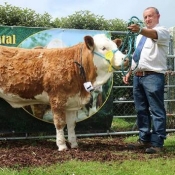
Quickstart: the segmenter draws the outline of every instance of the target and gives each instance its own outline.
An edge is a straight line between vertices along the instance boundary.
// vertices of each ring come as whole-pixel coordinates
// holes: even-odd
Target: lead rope
[[[131,69],[132,57],[132,50],[133,46],[135,51],[136,46],[136,38],[140,33],[143,27],[143,22],[138,18],[135,16],[134,16],[130,18],[128,24],[127,22],[127,26],[130,26],[131,24],[135,24],[139,25],[140,29],[138,33],[135,33],[128,29],[127,34],[121,49],[119,50],[122,52],[124,52],[124,48],[126,50],[125,46],[127,45],[128,51],[126,56],[125,57],[121,66],[121,70],[123,75],[125,76],[130,70]],[[124,69],[124,62],[126,58],[129,58],[129,68],[126,72]],[[137,68],[138,64],[138,62],[136,66],[134,69],[135,70]]]

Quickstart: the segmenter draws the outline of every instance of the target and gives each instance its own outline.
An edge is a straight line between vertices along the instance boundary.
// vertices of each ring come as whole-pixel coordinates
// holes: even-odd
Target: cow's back
[[[79,67],[76,62],[80,64],[84,67],[85,71],[88,69],[88,74],[84,75],[88,78],[95,80],[95,70],[93,66],[93,62],[92,55],[82,42],[74,46],[67,48],[41,49],[28,49],[18,48],[12,47],[0,46],[0,92],[7,94],[12,94],[17,95],[22,98],[29,99],[35,99],[35,95],[40,95],[44,92],[51,94],[59,93],[64,94],[69,97],[79,93],[82,97],[88,95],[84,88],[82,84],[86,81],[81,74]]]
[[[42,82],[42,56],[43,52],[42,49],[40,50],[24,49],[20,48],[10,47],[0,46],[0,89],[4,91],[4,93],[8,93],[17,94],[21,97],[26,98],[32,98],[43,91]]]

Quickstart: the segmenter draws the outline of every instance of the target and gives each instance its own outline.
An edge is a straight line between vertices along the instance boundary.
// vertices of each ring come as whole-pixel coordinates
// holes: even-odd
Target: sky
[[[24,8],[28,8],[34,10],[36,13],[43,14],[46,12],[54,18],[68,17],[68,16],[73,14],[76,12],[85,10],[89,11],[95,15],[103,16],[106,19],[114,19],[116,18],[121,19],[129,23],[129,19],[134,16],[138,17],[141,21],[143,18],[143,13],[144,9],[151,6],[155,7],[159,10],[160,14],[160,19],[159,23],[164,26],[168,28],[173,27],[175,26],[175,0],[168,0],[164,1],[160,0],[0,0],[0,5],[4,5],[5,1],[6,2],[10,5],[19,7]]]

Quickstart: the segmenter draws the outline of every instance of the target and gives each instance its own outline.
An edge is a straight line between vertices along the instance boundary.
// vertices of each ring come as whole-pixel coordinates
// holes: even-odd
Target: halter
[[[111,50],[107,52],[106,52],[105,56],[99,53],[94,51],[94,55],[95,54],[101,57],[107,61],[109,63],[108,72],[111,72],[113,70],[111,69],[117,70],[112,64],[112,62],[111,64],[114,54],[120,49],[114,49],[116,50]]]
[[[134,46],[134,50],[136,47],[136,42],[135,44],[136,38],[140,33],[143,27],[143,23],[140,19],[135,16],[134,16],[130,18],[128,23],[127,26],[130,26],[132,24],[136,24],[140,26],[140,29],[138,33],[135,33],[128,29],[126,37],[124,41],[124,43],[121,49],[120,50],[121,52],[125,51],[124,50],[124,46],[128,45],[128,52],[126,56],[124,58],[121,65],[121,70],[123,75],[125,75],[130,71],[132,59],[132,53],[131,55],[132,49],[133,44]],[[95,54],[105,59],[109,64],[108,71],[111,72],[112,70],[113,69],[117,71],[117,70],[112,64],[113,54],[114,54],[118,51],[119,51],[119,49],[115,49],[117,50],[112,50],[107,52],[105,55],[106,56],[99,54],[101,53],[98,53],[94,51],[94,55]],[[124,70],[124,61],[127,59],[125,58],[129,58],[129,63],[130,63],[129,68],[126,73]],[[136,69],[138,65],[138,62],[135,68]]]
[[[82,75],[82,77],[85,83],[86,81],[86,76],[84,68],[82,64],[82,53],[83,45],[80,49],[80,63],[79,63],[76,61],[73,62],[78,66],[78,67],[80,71],[79,73],[81,77]]]

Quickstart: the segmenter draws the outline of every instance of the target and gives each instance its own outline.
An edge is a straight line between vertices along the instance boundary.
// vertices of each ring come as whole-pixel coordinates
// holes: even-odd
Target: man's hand
[[[129,78],[132,72],[130,71],[123,77],[123,81],[125,84],[129,84]]]
[[[131,24],[131,25],[127,27],[131,32],[138,33],[140,32],[140,26],[136,24]]]

